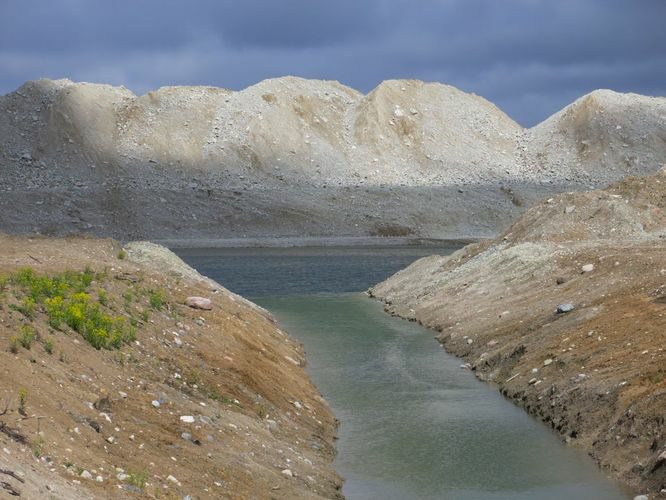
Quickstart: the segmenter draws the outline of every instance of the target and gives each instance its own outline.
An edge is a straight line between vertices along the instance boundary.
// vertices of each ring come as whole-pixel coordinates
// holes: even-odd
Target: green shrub
[[[54,343],[53,339],[48,338],[44,340],[43,345],[44,350],[50,355],[53,355]]]
[[[165,305],[166,299],[163,291],[159,290],[151,290],[149,293],[149,304],[154,310],[161,311]]]
[[[147,474],[144,472],[134,472],[128,471],[127,483],[140,489],[144,489],[148,478]]]
[[[109,307],[109,300],[106,290],[100,287],[97,291],[97,301],[93,300],[88,291],[94,280],[99,278],[104,274],[97,274],[88,266],[82,273],[69,271],[53,276],[39,276],[30,268],[21,269],[9,280],[25,295],[20,304],[12,307],[29,318],[33,318],[38,304],[46,314],[50,326],[58,331],[67,326],[78,333],[87,341],[97,349],[104,348],[108,349],[117,348],[136,339],[136,329],[127,325],[123,317],[115,317],[104,312],[103,308]],[[19,339],[20,345],[31,344],[33,340],[23,335]]]
[[[21,300],[20,304],[10,304],[10,308],[19,312],[24,316],[29,319],[33,319],[35,314],[35,301],[30,297],[26,297]]]
[[[120,260],[124,260],[126,257],[126,252],[122,249],[118,252],[117,257]]]
[[[23,325],[20,329],[20,334],[19,341],[22,347],[28,350],[30,350],[36,335],[34,329],[27,325]]]
[[[63,296],[57,296],[50,298],[46,298],[44,302],[45,307],[48,318],[48,322],[50,326],[57,330],[60,330],[63,322],[65,322],[65,304]]]

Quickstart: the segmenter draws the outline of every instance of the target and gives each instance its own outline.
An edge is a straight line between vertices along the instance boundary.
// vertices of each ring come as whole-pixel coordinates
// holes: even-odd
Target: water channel
[[[183,259],[201,272],[271,311],[284,329],[305,345],[311,376],[341,422],[335,468],[346,480],[343,492],[350,499],[363,499],[542,500],[608,500],[631,498],[614,483],[607,479],[583,452],[565,446],[552,431],[503,398],[495,389],[477,380],[470,371],[460,369],[460,360],[447,354],[424,327],[385,315],[380,304],[360,293],[423,255],[451,253],[452,248],[436,247],[250,249],[197,249],[177,250]]]

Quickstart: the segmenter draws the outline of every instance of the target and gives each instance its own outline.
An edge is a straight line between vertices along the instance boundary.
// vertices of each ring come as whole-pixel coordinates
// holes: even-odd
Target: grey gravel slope
[[[449,238],[492,236],[538,198],[558,191],[603,185],[629,174],[652,174],[666,161],[666,99],[598,91],[584,97],[536,127],[525,131],[489,101],[446,85],[408,80],[387,80],[366,96],[339,83],[287,77],[264,81],[238,92],[210,87],[165,87],[138,97],[125,88],[58,80],[35,80],[0,98],[0,230],[17,233],[36,232],[50,234],[87,233],[124,238],[174,239],[321,236],[391,236]]]

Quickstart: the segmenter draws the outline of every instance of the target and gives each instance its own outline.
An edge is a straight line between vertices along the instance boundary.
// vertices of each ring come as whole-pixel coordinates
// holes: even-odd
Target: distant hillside
[[[603,185],[626,175],[653,173],[666,161],[666,99],[596,90],[531,130],[523,129],[487,100],[442,84],[395,80],[384,82],[366,96],[338,83],[286,77],[262,82],[239,92],[209,87],[165,87],[138,97],[125,88],[58,80],[35,80],[0,98],[0,229],[18,233],[37,232],[49,234],[88,233],[126,238],[228,238],[304,236],[361,236],[470,237],[492,235],[538,198],[556,191]]]

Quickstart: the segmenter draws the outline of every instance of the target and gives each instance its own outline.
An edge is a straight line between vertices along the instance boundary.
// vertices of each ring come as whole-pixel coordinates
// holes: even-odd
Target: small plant
[[[9,348],[11,353],[16,354],[18,353],[20,344],[20,340],[18,336],[12,336],[10,339],[10,346]]]
[[[118,252],[117,257],[119,260],[123,260],[125,259],[127,255],[123,248]]]
[[[120,352],[117,352],[115,358],[116,361],[122,368],[125,364],[125,357],[124,353]]]
[[[20,329],[20,334],[19,341],[22,347],[26,349],[26,350],[30,350],[33,342],[35,338],[36,334],[33,328],[27,325],[23,325]]]
[[[18,411],[20,415],[25,416],[27,415],[26,408],[26,407],[28,392],[25,388],[21,388],[19,391],[19,400]]]
[[[255,403],[255,410],[259,418],[263,420],[264,419],[268,416],[268,410],[265,404],[261,403],[257,403],[256,405]]]
[[[144,310],[140,313],[141,319],[144,323],[145,323],[149,321],[149,312],[148,310]]]
[[[57,296],[55,297],[45,299],[45,306],[48,318],[48,322],[51,327],[57,330],[61,329],[62,324],[65,320],[65,315],[64,300],[62,296]]]
[[[223,399],[221,395],[218,393],[216,389],[212,388],[213,389],[208,389],[206,390],[208,398],[214,401],[219,401]]]
[[[160,290],[151,290],[149,293],[149,303],[151,307],[155,310],[160,311],[162,310],[165,304],[166,299],[164,293]]]
[[[22,299],[21,304],[11,304],[9,307],[19,312],[29,319],[33,319],[35,311],[35,300],[31,297],[26,297]]]
[[[145,472],[136,472],[128,471],[127,483],[140,489],[144,489],[145,488],[148,476]]]
[[[43,452],[44,440],[41,438],[37,438],[32,444],[32,450],[33,454],[36,458],[40,458],[43,454]]]
[[[108,298],[106,290],[102,289],[98,289],[98,300],[101,305],[106,306],[108,305]]]
[[[49,338],[46,338],[43,343],[43,347],[46,353],[52,356],[54,347],[54,343],[53,339]]]

